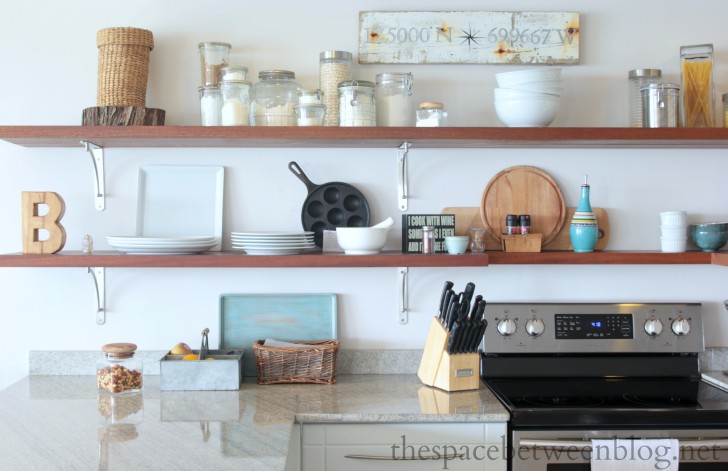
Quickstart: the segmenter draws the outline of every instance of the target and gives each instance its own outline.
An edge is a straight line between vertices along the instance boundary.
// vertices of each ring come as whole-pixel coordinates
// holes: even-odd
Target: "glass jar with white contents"
[[[319,87],[323,92],[323,102],[327,107],[327,116],[325,120],[325,126],[339,126],[339,116],[340,116],[338,107],[339,103],[338,88],[339,83],[353,79],[352,67],[353,61],[353,57],[352,53],[345,51],[329,50],[320,53],[320,62]]]
[[[302,89],[297,92],[298,98],[298,105],[307,105],[311,104],[322,105],[323,103],[323,98],[324,94],[322,90],[318,89]]]
[[[297,91],[302,88],[295,81],[295,72],[284,70],[267,70],[259,72],[259,81],[253,84],[251,89],[249,118],[251,126],[296,126],[296,115],[293,107],[298,103]]]
[[[384,73],[376,75],[376,100],[377,126],[413,126],[414,122],[413,101],[413,77],[411,73]]]
[[[339,126],[345,127],[368,126],[376,126],[376,111],[375,88],[374,83],[370,81],[357,80],[341,81],[338,86],[339,104]]]
[[[219,86],[204,86],[198,88],[199,93],[201,125],[204,126],[221,126],[221,118],[222,98],[221,91]]]
[[[239,66],[228,66],[222,68],[221,73],[221,81],[242,81],[247,80],[247,74],[248,70],[247,67]]]
[[[422,102],[419,108],[416,112],[416,127],[441,127],[446,126],[447,118],[447,111],[444,110],[444,104],[437,102]]]
[[[243,80],[223,80],[220,85],[222,99],[221,112],[221,126],[245,126],[249,125],[249,106],[251,83]]]

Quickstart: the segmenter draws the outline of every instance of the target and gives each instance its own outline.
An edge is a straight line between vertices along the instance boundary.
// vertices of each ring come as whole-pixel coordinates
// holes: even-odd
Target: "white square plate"
[[[137,219],[136,235],[148,237],[199,236],[214,236],[218,242],[210,250],[221,251],[222,241],[224,166],[178,166],[154,165],[140,167],[138,176]]]

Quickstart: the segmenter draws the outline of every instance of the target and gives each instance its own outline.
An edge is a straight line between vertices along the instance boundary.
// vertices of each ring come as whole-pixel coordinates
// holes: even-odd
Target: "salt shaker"
[[[422,254],[435,254],[435,226],[422,226]]]

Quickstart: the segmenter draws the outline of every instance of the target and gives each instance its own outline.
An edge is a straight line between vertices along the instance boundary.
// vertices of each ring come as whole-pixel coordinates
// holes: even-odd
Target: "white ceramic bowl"
[[[661,236],[664,238],[669,238],[678,239],[687,237],[687,226],[661,225]]]
[[[544,127],[549,125],[555,118],[559,108],[560,100],[558,97],[545,97],[534,97],[526,99],[495,100],[494,104],[497,116],[503,124],[509,127]]]
[[[387,235],[390,229],[389,227],[382,228],[366,227],[337,227],[336,231],[337,241],[346,254],[355,255],[366,255],[378,253],[384,246],[386,242]]]
[[[660,216],[662,225],[683,226],[687,226],[687,215],[685,211],[666,211],[660,213]]]
[[[687,243],[687,237],[681,238],[669,238],[661,237],[661,248],[662,252],[672,252],[670,253],[679,252],[685,252]]]
[[[515,86],[512,88],[498,88],[504,90],[508,90],[530,92],[548,94],[561,96],[563,89],[560,81],[557,85],[547,85],[540,83],[534,83],[522,84]]]
[[[514,86],[522,83],[537,82],[547,80],[561,80],[561,68],[543,67],[545,68],[523,70],[500,73],[496,74],[496,80],[499,86],[503,88],[514,88]]]
[[[537,92],[524,90],[515,89],[499,88],[494,88],[494,96],[495,100],[525,99],[536,98],[550,97],[554,97],[559,98],[559,94],[549,94],[541,92]]]

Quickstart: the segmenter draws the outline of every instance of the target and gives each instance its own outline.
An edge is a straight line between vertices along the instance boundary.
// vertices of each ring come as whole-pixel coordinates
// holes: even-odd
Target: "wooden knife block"
[[[480,385],[479,366],[479,353],[448,354],[447,350],[450,334],[443,326],[437,317],[433,317],[418,373],[418,376],[423,383],[447,391],[461,391],[478,389]]]

